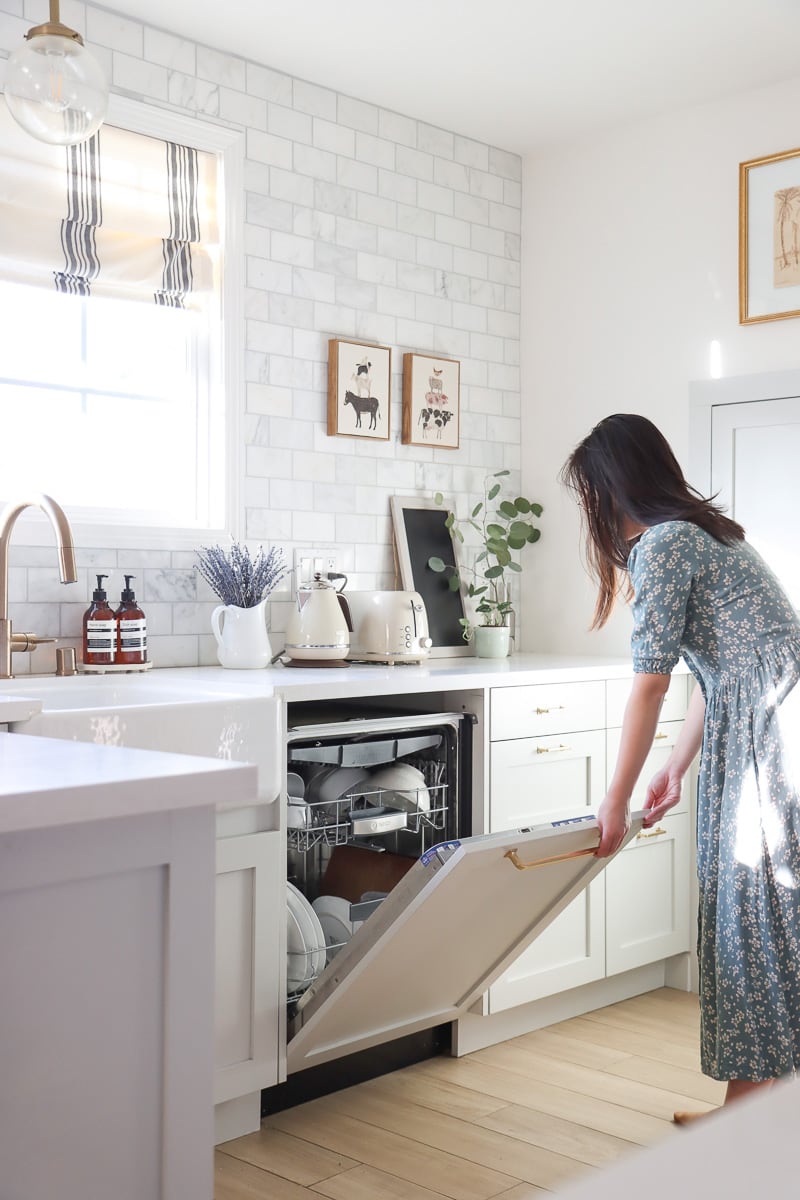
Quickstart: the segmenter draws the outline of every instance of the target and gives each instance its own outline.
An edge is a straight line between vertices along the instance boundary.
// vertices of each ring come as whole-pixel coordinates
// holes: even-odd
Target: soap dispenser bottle
[[[121,594],[121,602],[115,614],[118,635],[116,663],[127,665],[140,665],[147,662],[147,641],[145,613],[137,604],[134,592],[130,585],[134,575],[124,575],[125,586]]]
[[[83,662],[87,665],[112,665],[115,661],[117,641],[117,626],[114,612],[107,600],[107,594],[103,586],[106,575],[97,574],[97,586],[93,593],[92,602],[83,617]]]

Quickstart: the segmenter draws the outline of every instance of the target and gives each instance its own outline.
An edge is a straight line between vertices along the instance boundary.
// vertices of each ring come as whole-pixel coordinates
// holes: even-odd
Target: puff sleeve
[[[629,555],[628,566],[634,594],[633,605],[634,627],[631,642],[634,672],[638,673],[669,674],[679,660],[687,619],[687,612],[698,567],[698,551],[695,526],[687,522],[667,522],[647,529]]]

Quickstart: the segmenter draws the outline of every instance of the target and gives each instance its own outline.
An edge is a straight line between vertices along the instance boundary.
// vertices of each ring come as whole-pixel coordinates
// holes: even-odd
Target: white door
[[[593,816],[564,823],[474,837],[433,847],[422,856],[300,1000],[287,1051],[290,1072],[459,1017],[610,860],[594,858],[598,828]],[[641,814],[634,815],[632,835],[641,828]]]
[[[763,556],[786,588],[795,608],[800,608],[800,539],[797,534],[796,515],[800,506],[800,395],[738,403],[713,405],[711,420],[711,490],[732,516],[744,526],[749,540]]]

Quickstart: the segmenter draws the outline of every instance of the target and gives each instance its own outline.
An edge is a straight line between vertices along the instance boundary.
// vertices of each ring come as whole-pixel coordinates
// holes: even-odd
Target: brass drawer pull
[[[560,744],[556,746],[542,747],[536,746],[536,754],[539,755],[560,752],[568,751],[572,749],[571,746],[564,744]]]
[[[535,710],[536,715],[546,715],[552,712],[565,710],[566,706],[562,705],[555,705],[546,708],[538,707]]]
[[[504,856],[510,860],[515,868],[521,871],[588,856],[595,856],[595,848],[589,848],[544,858],[526,863],[520,860],[517,850],[508,850]]]
[[[663,732],[657,732],[655,736],[654,740],[663,740],[667,739],[669,735]]]
[[[667,834],[668,831],[662,827],[658,826],[650,830],[641,830],[636,835],[636,840],[641,840]]]

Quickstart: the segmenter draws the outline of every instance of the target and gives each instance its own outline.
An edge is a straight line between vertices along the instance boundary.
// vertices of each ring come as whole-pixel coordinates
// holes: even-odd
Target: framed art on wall
[[[800,149],[796,149],[740,163],[739,228],[739,295],[740,323],[745,324],[800,316]]]
[[[328,363],[328,435],[333,436],[345,436],[389,440],[390,430],[391,348],[340,339],[330,339]]]
[[[459,361],[407,352],[404,356],[403,377],[402,440],[404,444],[457,449],[459,445],[460,415],[460,365]]]

